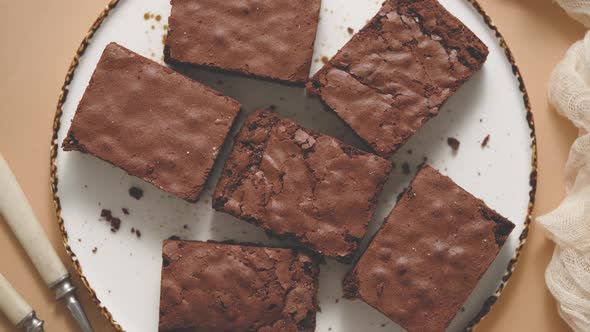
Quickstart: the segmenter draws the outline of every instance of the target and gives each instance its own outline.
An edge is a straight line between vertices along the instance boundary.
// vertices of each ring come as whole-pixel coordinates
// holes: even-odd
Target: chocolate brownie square
[[[75,150],[95,156],[178,197],[192,202],[197,200],[220,149],[240,108],[239,103],[186,77],[114,43],[110,43],[105,49],[92,76],[78,107],[70,128],[63,142],[63,150]]]
[[[165,58],[167,62],[191,64],[289,82],[303,83],[308,79],[319,16],[320,0],[267,0],[263,1],[225,0],[171,0],[172,10],[169,19],[169,31],[165,43]]]
[[[322,101],[353,129],[376,153],[384,157],[389,157],[403,144],[428,120],[437,114],[447,99],[483,65],[488,53],[487,47],[465,26],[435,0],[387,0],[376,16],[347,43],[306,85],[311,93],[319,95]]]
[[[353,255],[366,232],[367,226],[373,215],[378,196],[391,170],[391,164],[386,160],[343,143],[332,137],[316,133],[269,111],[257,111],[249,117],[236,138],[235,143],[214,194],[213,205],[216,210],[226,212],[261,227],[267,231],[280,237],[295,239],[308,248],[324,255],[345,261]]]
[[[313,332],[315,328],[315,320],[317,310],[318,262],[306,254],[289,249],[285,249],[224,244],[208,242],[195,242],[172,240],[166,240],[163,244],[163,260],[161,288],[159,331],[200,331],[215,332],[238,331],[264,331]]]
[[[410,332],[415,331],[443,331],[459,311],[481,277],[494,260],[513,228],[513,224],[460,187],[447,177],[427,165],[420,170],[353,269],[343,282],[345,297],[362,299]]]

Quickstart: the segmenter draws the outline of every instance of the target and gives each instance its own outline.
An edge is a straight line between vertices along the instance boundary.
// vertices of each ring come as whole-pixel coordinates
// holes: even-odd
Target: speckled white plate
[[[161,261],[161,241],[175,234],[185,239],[234,240],[277,244],[256,227],[210,208],[210,197],[230,144],[224,148],[199,203],[189,204],[165,193],[92,156],[58,150],[77,106],[102,51],[107,43],[115,41],[143,55],[162,62],[163,38],[170,9],[169,0],[114,0],[98,19],[79,49],[66,80],[56,115],[55,130],[52,142],[52,180],[57,214],[66,247],[77,271],[107,318],[121,331],[157,331]],[[499,255],[448,330],[455,331],[469,328],[483,317],[500,293],[511,274],[526,236],[535,189],[535,139],[528,101],[519,73],[501,36],[477,4],[467,0],[442,0],[443,5],[460,19],[488,45],[490,54],[483,68],[448,101],[439,116],[427,123],[393,158],[397,166],[385,188],[369,232],[373,233],[394,205],[397,194],[405,187],[425,157],[435,167],[515,223],[516,227]],[[194,70],[191,74],[194,78],[239,100],[244,106],[239,123],[253,110],[275,104],[278,112],[320,132],[336,136],[349,143],[359,144],[351,132],[316,100],[306,97],[304,89],[244,77]],[[351,332],[396,331],[401,329],[383,315],[362,302],[341,299],[341,281],[349,266],[329,260],[321,268],[319,298],[322,311],[317,316],[317,331]],[[374,0],[323,0],[320,23],[313,60],[312,73],[322,66],[322,57],[331,57],[351,36],[348,30],[358,31],[378,10],[381,2]],[[123,221],[120,231],[114,234],[99,216],[102,208],[109,209]],[[144,189],[144,197],[137,201],[128,195],[130,185]],[[461,143],[458,153],[452,153],[446,141],[447,137],[457,138]],[[131,228],[141,230],[141,239],[130,232]],[[481,142],[489,134],[488,147],[481,148]],[[121,208],[127,208],[131,214],[123,215]],[[402,174],[406,166],[413,174]]]

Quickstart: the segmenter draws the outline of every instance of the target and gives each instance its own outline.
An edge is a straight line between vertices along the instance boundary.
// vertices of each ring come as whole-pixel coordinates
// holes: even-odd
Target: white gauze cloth
[[[560,316],[567,322],[574,331],[590,331],[590,125],[590,31],[583,39],[572,45],[563,59],[552,72],[549,82],[549,100],[558,112],[572,121],[575,126],[579,128],[579,136],[572,145],[566,165],[566,196],[557,209],[546,215],[537,218],[537,222],[543,226],[549,237],[557,244],[553,256],[546,270],[545,279],[548,288],[557,301]],[[584,23],[590,23],[588,16],[580,18],[583,11],[590,13],[590,1],[575,1],[559,0],[560,5],[567,5],[563,9],[573,8],[576,19]]]
[[[587,28],[590,27],[590,0],[557,0],[556,2],[566,11],[568,15],[586,26]]]

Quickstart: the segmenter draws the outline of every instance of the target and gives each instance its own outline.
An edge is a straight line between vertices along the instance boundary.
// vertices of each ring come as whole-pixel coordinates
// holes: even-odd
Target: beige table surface
[[[0,0],[0,122],[0,153],[8,160],[34,209],[66,265],[70,268],[57,226],[50,194],[49,175],[49,147],[53,115],[58,96],[66,71],[82,37],[105,4],[107,0],[84,0],[18,1]],[[563,169],[569,147],[575,136],[575,129],[549,106],[546,97],[546,83],[549,73],[571,43],[583,36],[583,28],[568,18],[552,0],[480,0],[483,6],[504,35],[521,69],[531,100],[536,123],[539,151],[539,181],[535,213],[540,214],[548,212],[560,202],[564,192]],[[544,284],[543,275],[553,249],[552,243],[545,238],[540,228],[533,224],[521,261],[504,294],[480,326],[477,331],[566,331],[567,327],[557,315],[555,303]],[[13,284],[45,321],[47,331],[77,331],[75,324],[63,306],[57,305],[5,224],[0,221],[0,270]],[[96,331],[109,331],[113,330],[91,302],[85,289],[80,289],[79,293]],[[15,330],[4,317],[0,315],[0,332]],[[73,279],[79,286],[79,279]]]

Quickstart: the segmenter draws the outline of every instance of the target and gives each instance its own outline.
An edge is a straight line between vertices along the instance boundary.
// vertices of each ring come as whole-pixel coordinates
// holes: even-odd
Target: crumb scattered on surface
[[[351,36],[354,32],[354,29],[350,27],[349,28],[348,26],[347,31]]]
[[[339,303],[340,302],[338,297],[337,299],[336,297],[335,302],[335,303]]]
[[[135,233],[137,237],[137,238],[141,238],[141,231],[137,229],[136,228]]]
[[[147,20],[151,17],[150,16],[149,12],[146,12],[144,15],[144,19]]]
[[[129,215],[129,210],[126,208],[122,208],[122,210],[123,214],[128,215]]]
[[[482,117],[481,119],[480,117],[479,122],[482,123],[483,121]]]
[[[272,111],[276,110],[277,106],[273,104],[271,104],[268,109]]]
[[[137,200],[141,199],[143,196],[143,191],[142,189],[135,186],[133,186],[129,188],[129,195]]]
[[[180,237],[176,235],[173,235],[169,237],[168,240],[178,240],[182,239]]]
[[[85,183],[84,188],[88,188],[88,184],[87,186]]]
[[[451,148],[454,151],[452,152],[456,152],[459,148],[460,144],[460,141],[457,139],[453,137],[448,137],[447,139],[447,143]]]
[[[407,152],[408,154],[412,154],[413,152],[413,150],[412,149],[408,149]]]
[[[188,229],[188,225],[186,224],[184,225],[183,226],[184,229]]]
[[[97,247],[95,247],[92,249],[92,253],[95,254],[96,254],[97,250],[98,250]]]
[[[489,142],[490,138],[490,135],[488,134],[483,140],[481,144],[482,149],[483,148],[487,146]]]
[[[160,16],[159,14],[155,16],[155,20],[158,21],[162,20],[161,19],[161,14]]]
[[[381,327],[385,327],[387,324],[388,323],[383,323],[382,322]]]
[[[327,64],[329,61],[328,57],[324,56],[323,57],[322,55],[321,60],[323,64]]]
[[[100,216],[104,218],[110,225],[111,229],[111,232],[115,233],[116,232],[120,229],[121,224],[121,220],[120,219],[113,216],[111,211],[107,209],[102,209],[101,212]]]
[[[407,175],[410,174],[410,165],[406,162],[404,162],[401,167],[403,174]]]

